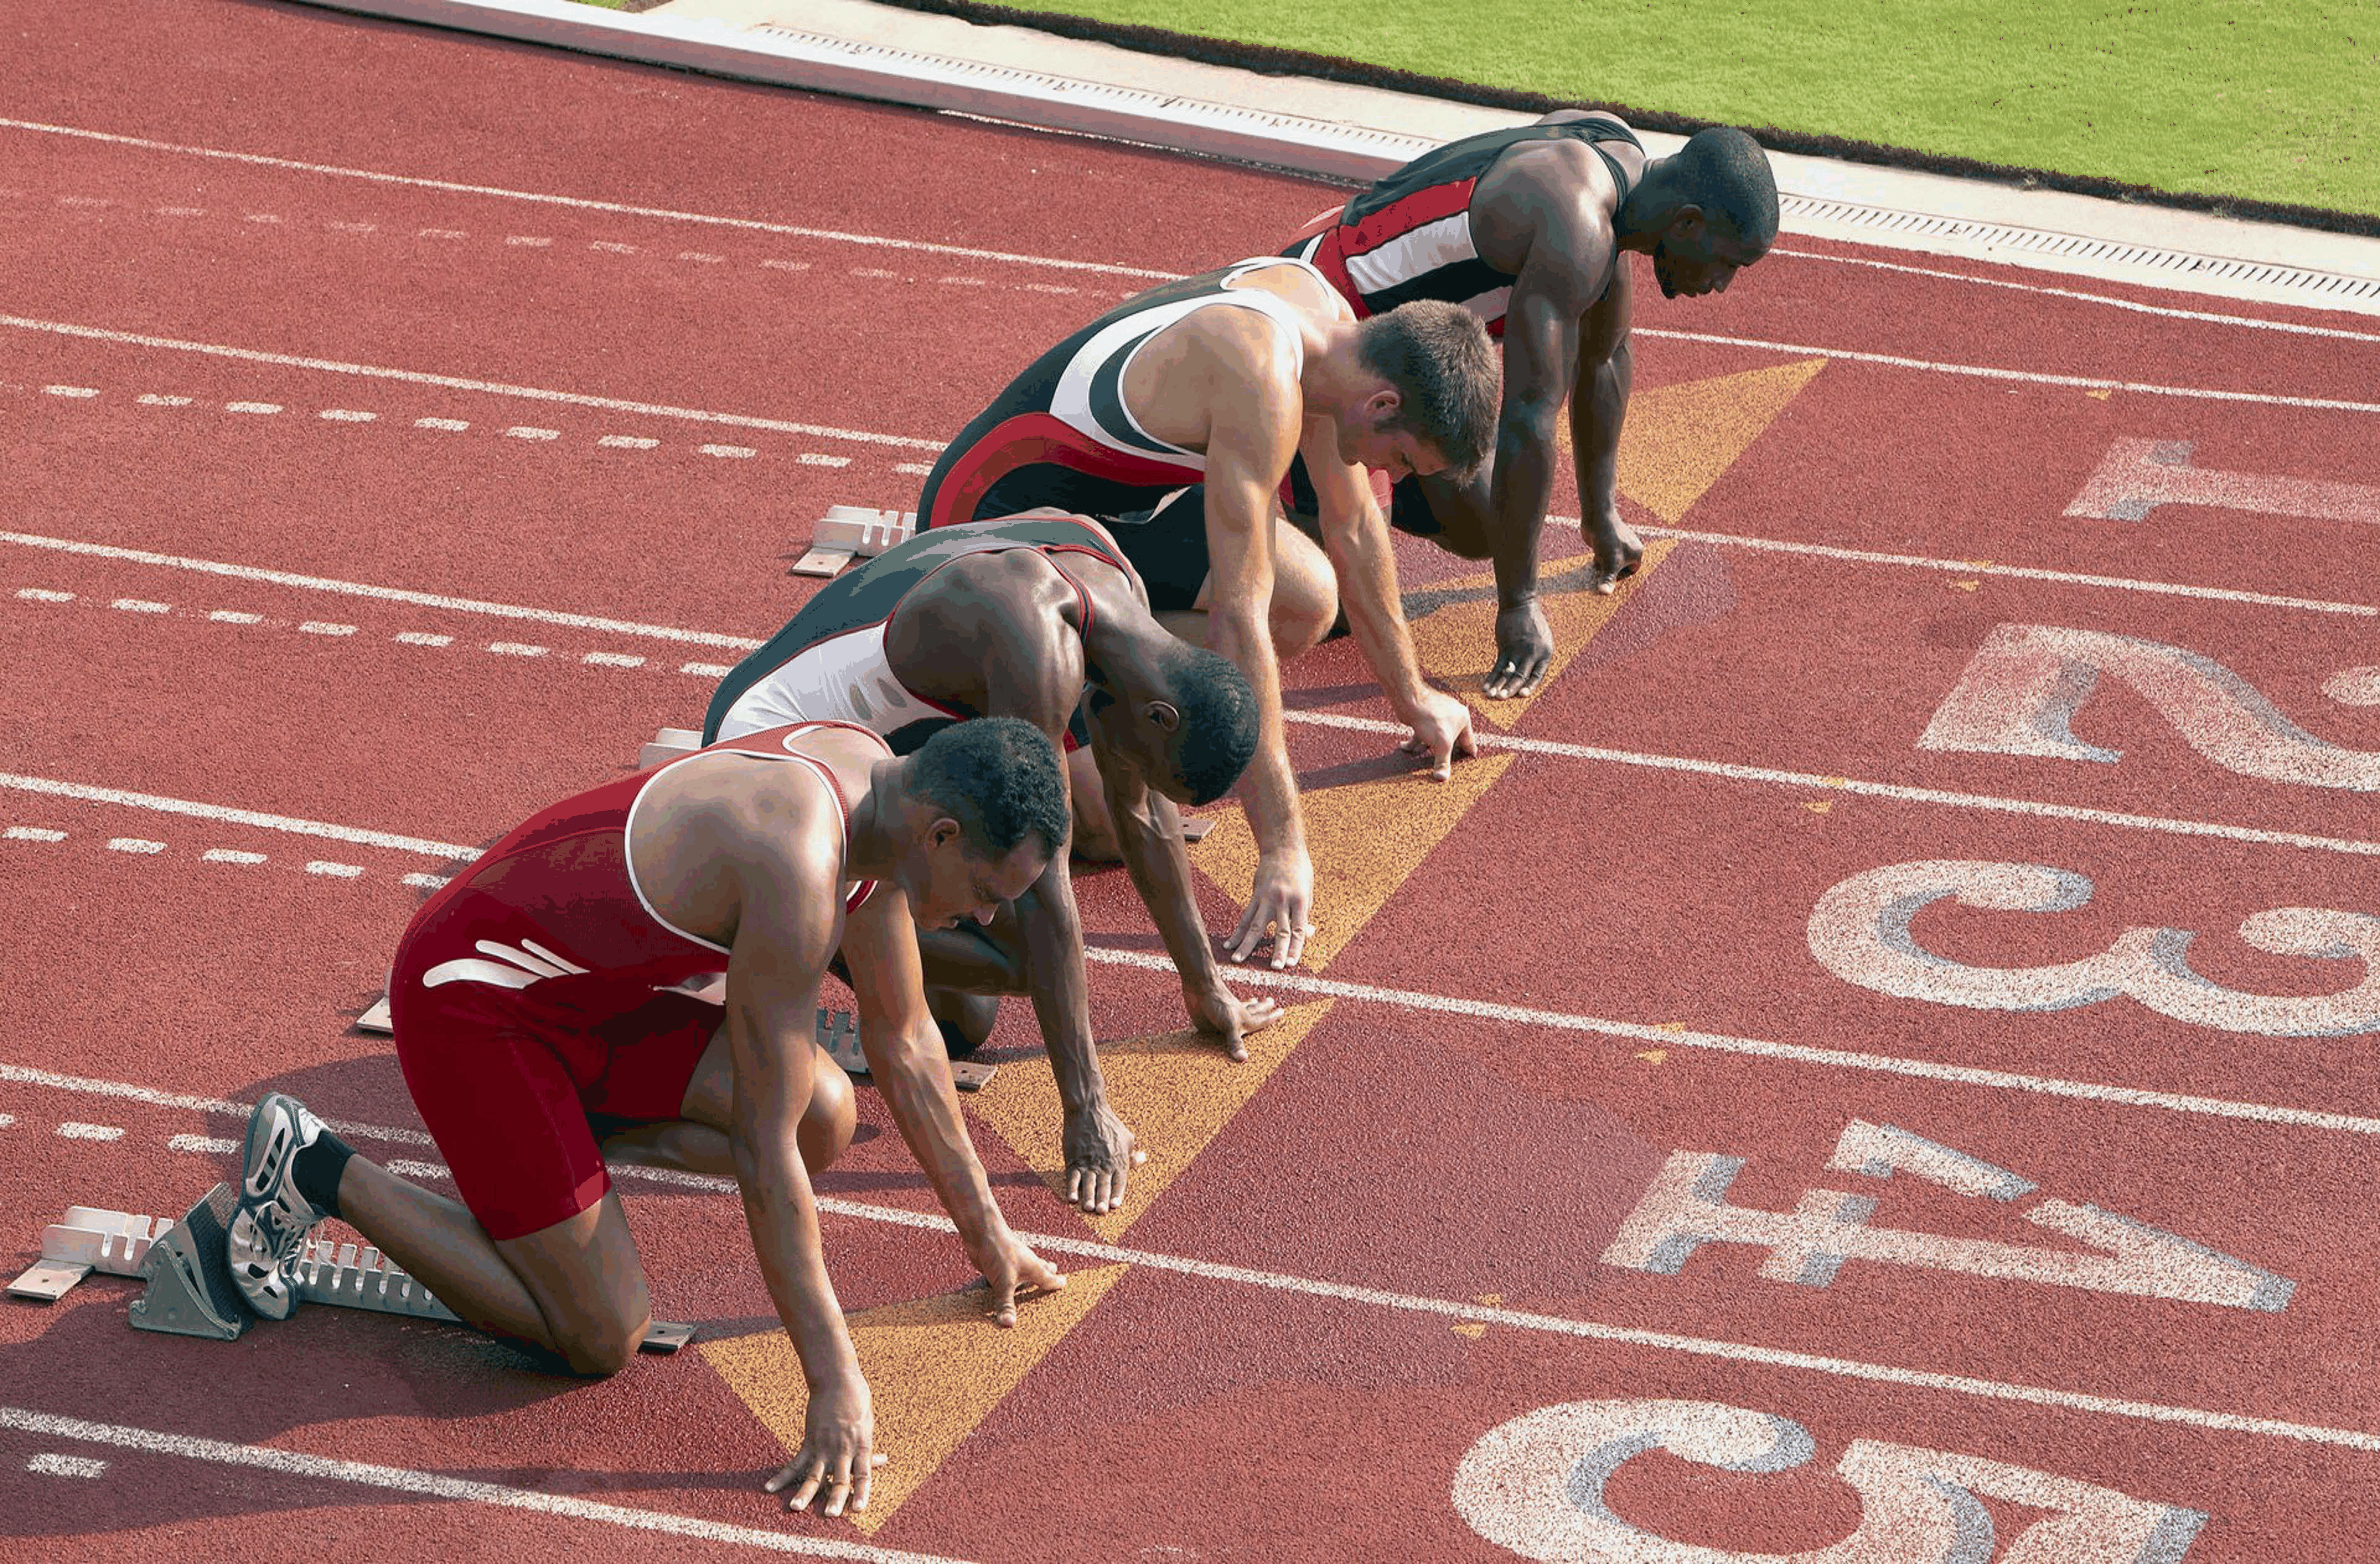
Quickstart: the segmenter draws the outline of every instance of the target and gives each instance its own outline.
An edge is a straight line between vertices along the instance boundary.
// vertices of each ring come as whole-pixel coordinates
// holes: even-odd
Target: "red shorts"
[[[671,989],[571,1010],[524,1002],[517,992],[477,983],[452,983],[431,990],[400,976],[390,994],[395,1049],[410,1093],[468,1206],[491,1237],[503,1240],[532,1234],[576,1216],[600,1201],[612,1186],[589,1116],[640,1121],[676,1120],[700,1059],[724,1019],[722,1008]]]

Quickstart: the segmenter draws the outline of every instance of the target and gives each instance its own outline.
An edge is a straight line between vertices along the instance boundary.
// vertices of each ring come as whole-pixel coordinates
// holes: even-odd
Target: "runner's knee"
[[[1323,551],[1285,521],[1276,525],[1275,570],[1269,624],[1278,657],[1287,661],[1322,641],[1339,614],[1336,577]]]
[[[797,1128],[796,1138],[806,1169],[813,1175],[832,1166],[848,1146],[856,1128],[856,1095],[848,1075],[837,1062],[820,1050],[814,1053],[811,1097]]]

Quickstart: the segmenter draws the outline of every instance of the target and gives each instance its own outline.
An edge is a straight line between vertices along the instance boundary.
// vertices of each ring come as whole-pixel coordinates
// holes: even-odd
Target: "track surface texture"
[[[1665,303],[1644,278],[1623,502],[1652,541],[1646,570],[1614,599],[1575,593],[1576,528],[1548,533],[1558,672],[1531,700],[1479,704],[1483,753],[1441,786],[1414,777],[1349,642],[1293,667],[1288,702],[1322,890],[1305,967],[1241,976],[1291,1007],[1240,1066],[1187,1048],[1161,950],[1121,873],[1079,879],[1111,1088],[1153,1155],[1120,1213],[1087,1221],[1056,1198],[1056,1099],[1027,1015],[1010,1006],[970,1121],[1011,1219],[1073,1274],[1004,1333],[974,1313],[965,1263],[873,1093],[853,1153],[821,1181],[829,1255],[892,1456],[864,1524],[785,1514],[757,1487],[800,1430],[801,1385],[726,1192],[625,1179],[661,1315],[698,1323],[695,1348],[580,1385],[458,1328],[318,1306],[226,1345],[129,1331],[127,1280],[0,1309],[0,1529],[11,1552],[143,1546],[176,1557],[254,1557],[263,1530],[364,1555],[1122,1558],[2358,1560],[2380,1528],[2371,1211],[2380,1136],[2380,708],[2374,527],[2380,518],[2380,337],[2368,323],[1789,241],[1725,298]],[[441,1178],[384,1040],[357,1029],[408,913],[454,864],[548,799],[617,774],[810,589],[785,570],[829,504],[909,506],[938,443],[1047,342],[1148,282],[1269,249],[1335,194],[1310,183],[1023,129],[745,87],[267,4],[56,8],[0,57],[0,1250],[14,1273],[69,1204],[176,1215],[227,1170],[246,1103],[294,1090],[376,1157]],[[1484,572],[1401,542],[1409,612],[1427,672],[1476,699],[1493,606]],[[1210,927],[1228,927],[1253,855],[1234,805],[1195,852]]]

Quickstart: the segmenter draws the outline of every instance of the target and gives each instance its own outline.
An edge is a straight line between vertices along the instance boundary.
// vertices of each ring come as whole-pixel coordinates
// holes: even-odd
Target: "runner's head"
[[[903,818],[907,838],[896,872],[919,927],[945,927],[969,916],[987,922],[1001,903],[1014,900],[1038,878],[1068,836],[1069,821],[1064,778],[1055,750],[1038,728],[1013,718],[987,718],[956,723],[935,734],[902,763]]]
[[[1260,734],[1257,699],[1245,675],[1227,658],[1160,631],[1144,641],[1149,651],[1135,664],[1093,690],[1088,715],[1096,746],[1131,759],[1150,786],[1177,803],[1204,805],[1229,792],[1253,757]]]
[[[1766,152],[1749,134],[1730,127],[1709,127],[1692,136],[1675,154],[1651,164],[1622,211],[1621,227],[1651,251],[1657,278],[1666,297],[1724,291],[1737,271],[1758,261],[1773,244],[1779,223],[1778,195]]]
[[[1438,300],[1416,300],[1362,321],[1357,329],[1358,360],[1377,384],[1352,416],[1342,420],[1341,459],[1386,471],[1392,481],[1415,473],[1448,472],[1460,478],[1476,469],[1492,450],[1500,392],[1500,365],[1483,321],[1462,307]]]

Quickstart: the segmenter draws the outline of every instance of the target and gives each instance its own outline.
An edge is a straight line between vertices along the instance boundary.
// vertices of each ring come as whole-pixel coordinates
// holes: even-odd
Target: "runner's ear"
[[[1179,710],[1171,703],[1163,701],[1150,701],[1143,707],[1144,715],[1163,733],[1172,734],[1178,730],[1181,720]]]
[[[946,816],[934,818],[928,829],[926,842],[929,848],[938,849],[963,836],[963,829],[955,819]]]

